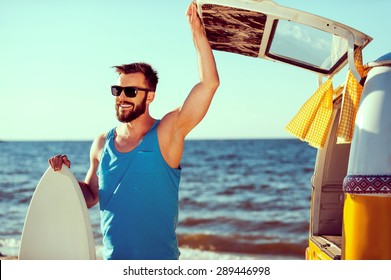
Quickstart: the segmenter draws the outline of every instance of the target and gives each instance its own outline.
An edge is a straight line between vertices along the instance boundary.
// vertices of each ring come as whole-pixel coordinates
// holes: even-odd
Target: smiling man
[[[204,117],[219,85],[219,79],[213,54],[200,19],[196,10],[196,5],[192,3],[186,12],[198,58],[200,81],[193,88],[182,106],[168,113],[160,120],[153,119],[149,112],[149,106],[153,102],[158,81],[157,72],[149,65],[145,63],[128,64],[114,67],[119,74],[117,84],[111,87],[111,92],[115,97],[115,106],[118,119],[121,123],[110,131],[97,137],[92,144],[90,152],[90,166],[84,181],[79,183],[89,208],[100,202],[101,226],[104,246],[103,255],[104,259],[179,259],[178,243],[175,232],[178,218],[178,191],[181,172],[180,163],[184,147],[185,137]],[[63,163],[70,167],[70,162],[66,155],[57,155],[48,160],[54,170],[60,170]]]
[[[118,121],[125,123],[129,123],[136,119],[141,115],[144,114],[147,108],[147,97],[152,94],[152,99],[153,99],[158,81],[158,76],[156,71],[149,65],[145,63],[134,63],[115,67],[120,75],[118,81],[118,85],[110,87],[112,94],[117,97],[125,97],[123,98],[118,98],[115,105]],[[133,86],[125,87],[119,85],[128,83],[129,74],[135,74],[130,76],[134,79],[140,79],[139,83],[144,85],[144,81],[147,82],[147,88],[137,87]],[[127,97],[134,99],[138,96],[143,96],[143,101],[138,105],[136,107],[134,102]],[[146,94],[138,94],[143,92]],[[124,95],[121,95],[123,90]]]

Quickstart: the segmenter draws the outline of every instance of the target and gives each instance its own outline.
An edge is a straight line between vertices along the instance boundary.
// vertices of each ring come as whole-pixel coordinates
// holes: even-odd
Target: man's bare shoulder
[[[93,158],[98,159],[99,159],[105,143],[108,134],[107,132],[99,135],[95,138],[91,146],[91,150],[90,153]]]
[[[161,120],[159,124],[159,127],[164,127],[163,130],[169,130],[169,131],[173,129],[177,123],[179,113],[181,108],[180,107],[171,111],[164,116]]]
[[[108,133],[109,132],[104,132],[106,133],[103,133],[97,136],[94,140],[94,142],[98,144],[99,145],[103,145],[105,143]]]

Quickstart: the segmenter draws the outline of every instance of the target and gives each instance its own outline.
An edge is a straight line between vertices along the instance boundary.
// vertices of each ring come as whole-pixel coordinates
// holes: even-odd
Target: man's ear
[[[153,91],[154,92],[150,91],[152,92],[148,92],[147,97],[147,102],[148,104],[152,102],[153,101],[155,96],[155,92]]]

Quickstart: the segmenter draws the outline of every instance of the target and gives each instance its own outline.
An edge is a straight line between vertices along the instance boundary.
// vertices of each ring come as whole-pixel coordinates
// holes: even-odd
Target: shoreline
[[[247,254],[231,253],[211,251],[205,251],[196,249],[186,248],[181,248],[181,253],[179,261],[184,260],[304,260],[305,258],[303,254],[303,258],[299,258],[294,256],[268,255],[253,255]],[[0,260],[18,260],[18,256],[9,255],[1,255]],[[99,250],[96,255],[96,260],[103,260],[102,256],[101,256]]]
[[[0,256],[0,260],[2,261],[3,260],[18,260],[18,257],[16,256]]]

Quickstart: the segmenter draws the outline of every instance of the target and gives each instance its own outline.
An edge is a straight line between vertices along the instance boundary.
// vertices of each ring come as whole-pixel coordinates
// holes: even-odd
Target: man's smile
[[[119,103],[118,106],[119,107],[123,109],[127,109],[133,107],[133,104],[129,103]]]

